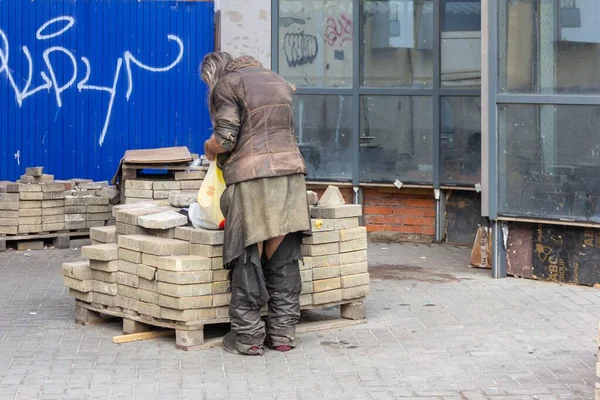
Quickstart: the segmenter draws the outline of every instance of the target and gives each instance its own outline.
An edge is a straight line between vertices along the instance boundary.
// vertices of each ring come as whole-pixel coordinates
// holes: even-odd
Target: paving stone
[[[183,180],[181,181],[180,182],[182,191],[187,190],[197,190],[201,187],[203,180]]]
[[[109,307],[117,306],[116,295],[111,295],[103,293],[93,292],[93,297],[94,303],[98,303]]]
[[[63,275],[77,280],[83,281],[90,280],[94,279],[90,266],[89,261],[79,261],[77,262],[71,262],[63,263],[61,270]],[[43,248],[43,241],[42,243],[42,250]]]
[[[212,307],[215,307],[228,306],[231,300],[231,293],[221,293],[217,294],[212,295]]]
[[[115,306],[119,306],[123,308],[124,313],[126,313],[125,310],[128,310],[137,312],[139,303],[140,303],[138,299],[125,296],[120,294],[115,297]],[[136,297],[138,290],[134,288],[126,287],[128,290],[135,291]]]
[[[340,264],[340,258],[338,254],[330,254],[332,255],[316,256],[312,257],[310,256],[305,256],[303,261],[304,265],[308,268],[315,268],[332,266],[336,266]]]
[[[82,230],[87,228],[87,221],[65,221],[65,229],[68,230]]]
[[[94,243],[91,239],[82,238],[84,239],[71,239],[69,242],[69,248],[75,250],[81,248],[81,247],[96,244],[102,244],[99,242]]]
[[[176,271],[168,271],[161,269],[159,269],[156,274],[156,279],[160,282],[164,282],[178,284],[187,284],[208,283],[212,283],[212,271],[192,271],[186,272]]]
[[[333,290],[322,292],[316,292],[312,294],[313,302],[314,305],[322,304],[333,303],[342,301],[342,290],[338,289],[337,290]]]
[[[366,250],[368,245],[366,236],[365,238],[351,240],[345,241],[339,243],[339,252],[342,253],[354,252],[362,250]]]
[[[176,230],[175,237],[178,239],[184,240],[194,244],[215,245],[222,245],[224,238],[224,232],[219,230],[208,230],[191,227],[177,227]]]
[[[145,206],[138,208],[132,208],[128,209],[124,208],[113,208],[113,213],[117,209],[115,215],[116,222],[119,222],[131,225],[138,225],[138,218],[141,216],[154,214],[166,211],[170,211],[171,207],[161,207],[154,205],[150,206],[152,207]]]
[[[71,206],[73,205],[66,205],[64,210],[65,214],[84,214],[84,216],[87,212],[87,206],[85,205]]]
[[[150,215],[142,216],[138,218],[138,224],[143,227],[150,229],[168,229],[186,225],[188,222],[188,217],[179,213],[171,211],[160,213]]]
[[[208,308],[213,307],[213,300],[214,296],[208,295],[204,296],[186,297],[179,298],[160,294],[156,294],[158,298],[156,304],[161,305],[159,306],[178,310],[182,310],[202,308]]]
[[[3,204],[4,206],[13,204],[17,204],[18,206],[17,210],[18,209],[41,209],[42,207],[42,201],[22,201],[24,202],[10,203],[5,203]],[[10,208],[4,208],[7,209],[12,209]],[[0,206],[2,206],[1,202]]]
[[[41,185],[41,188],[42,192],[58,192],[63,193],[63,197],[64,195],[65,188],[64,184],[60,183],[45,183]]]
[[[145,315],[147,315],[156,318],[162,318],[161,313],[161,307],[155,304],[145,303],[140,301],[139,303],[138,301],[138,306],[137,310],[140,314]]]
[[[346,205],[341,205],[326,207],[311,207],[310,211],[313,218],[328,219],[338,219],[345,218],[358,217],[362,216],[362,205],[358,204],[344,204]]]
[[[302,245],[302,254],[305,256],[317,256],[330,255],[339,253],[339,243],[334,243],[323,244],[313,245]]]
[[[211,268],[212,270],[216,270],[223,269],[224,267],[223,262],[223,258],[221,257],[210,258],[211,264]]]
[[[0,210],[5,211],[19,211],[20,209],[20,202],[16,201],[17,202],[0,202]],[[41,204],[40,203],[40,207],[37,208],[41,208]]]
[[[33,241],[19,241],[17,244],[17,250],[21,251],[32,250],[42,250],[45,248],[43,240],[35,240]]]
[[[229,318],[229,307],[227,306],[220,306],[222,307],[218,307],[214,308],[215,312],[215,318],[219,319],[224,318]]]
[[[106,227],[98,227],[90,229],[90,238],[99,242],[104,243],[116,243],[117,239],[116,226],[108,226]]]
[[[206,171],[202,170],[198,170],[194,171],[188,171],[176,172],[175,174],[175,178],[177,181],[192,180],[202,180],[204,179],[206,175]]]
[[[363,286],[357,286],[353,287],[345,288],[342,289],[342,300],[352,300],[354,299],[367,297],[369,294],[369,287],[370,286],[367,285]]]
[[[340,265],[340,269],[341,275],[352,275],[366,273],[368,272],[368,262],[364,261],[365,262],[360,262],[349,264]]]
[[[319,280],[314,280],[313,283],[313,288],[314,292],[319,292],[328,291],[341,288],[341,280],[338,276],[338,278],[334,278]]]
[[[149,237],[149,235],[119,235],[117,240],[119,248],[133,250],[131,251],[141,252],[141,245],[142,241]]]
[[[179,272],[194,271],[209,271],[211,268],[211,260],[204,257],[187,255],[162,257],[144,254],[142,258],[143,264],[145,264],[162,270]]]
[[[51,224],[62,223],[64,227],[64,218],[65,220],[64,214],[60,214],[58,215],[50,215],[39,217],[31,217],[34,218],[40,218],[42,224]]]
[[[43,167],[29,167],[27,168],[26,169],[26,175],[36,177],[41,177],[43,174]]]
[[[89,206],[108,205],[109,203],[109,199],[105,197],[93,196],[91,197],[87,197],[87,205]]]
[[[93,191],[99,190],[109,185],[108,181],[101,181],[99,182],[84,182],[79,184],[79,188],[82,190],[95,190]]]
[[[26,184],[21,184],[19,188],[20,193],[27,192],[42,192],[42,188],[41,184],[36,184],[30,183],[32,184],[24,183]]]
[[[43,231],[43,228],[41,224],[37,224],[33,225],[19,225],[18,228],[18,233],[20,234],[33,233],[38,233]]]
[[[86,214],[65,214],[65,222],[85,222],[87,221],[87,217]]]
[[[118,272],[117,273],[117,282],[119,285],[123,285],[132,287],[137,288],[139,287],[139,277],[138,275],[130,274],[120,271]]]
[[[64,222],[58,223],[47,223],[44,221],[42,225],[42,231],[46,232],[63,231],[65,228],[65,224]]]
[[[192,204],[197,202],[197,198],[198,192],[194,191],[192,192],[175,192],[169,193],[168,199],[171,206],[181,208],[187,208]]]
[[[313,278],[313,270],[311,269],[305,269],[307,270],[302,270],[300,271],[301,279],[302,282],[312,282]]]
[[[130,262],[119,258],[118,263],[118,271],[123,272],[130,274],[138,274],[138,269],[141,264]]]
[[[19,211],[14,210],[10,211],[0,210],[0,218],[8,218],[10,219],[15,218],[19,218]]]
[[[313,191],[307,191],[307,203],[310,205],[317,205],[319,200],[318,197],[317,193]]]
[[[18,217],[29,217],[42,216],[42,209],[40,208],[36,208],[32,209],[22,209],[18,211]]]
[[[366,227],[362,226],[364,227],[359,227],[347,229],[339,230],[339,240],[343,242],[346,241],[361,239],[367,239],[367,232]]]
[[[325,232],[312,232],[312,236],[303,238],[303,244],[309,245],[313,245],[339,242],[340,238],[338,231],[327,231]]]
[[[216,318],[216,310],[213,308],[196,309],[184,310],[168,309],[170,308],[160,307],[160,318],[176,321],[188,322],[191,321],[200,321],[211,320]]]
[[[93,270],[92,272],[92,276],[94,280],[96,280],[108,283],[117,283],[117,273],[115,272],[106,272],[97,270]]]
[[[218,294],[222,294],[230,292],[230,282],[228,281],[216,281],[212,283],[212,294],[214,295]]]
[[[217,269],[212,271],[212,280],[215,281],[224,281],[229,280],[229,270],[221,269]]]
[[[111,244],[106,244],[90,246],[85,246],[81,248],[82,256],[86,257],[92,260],[107,261],[119,260],[119,249],[116,243],[109,243]]]
[[[70,296],[78,300],[80,300],[88,303],[92,303],[93,301],[93,292],[80,292],[76,290],[69,288],[69,296]]]
[[[179,181],[162,181],[158,180],[153,182],[153,187],[152,187],[154,191],[175,190],[180,190],[181,186]]]
[[[361,262],[366,262],[367,260],[367,250],[361,250],[357,251],[344,253],[339,254],[339,265],[351,264]]]
[[[18,227],[16,226],[0,226],[0,234],[5,235],[17,235],[18,233]]]
[[[175,230],[174,228],[166,229],[148,229],[144,228],[146,231],[148,235],[152,236],[165,238],[170,239],[174,239],[175,237]]]
[[[89,260],[89,264],[91,269],[105,272],[117,272],[119,269],[119,264],[120,260],[106,261],[93,260]]]
[[[41,201],[41,207],[42,209],[47,208],[51,208],[62,207],[64,210],[65,204],[65,200],[45,200]]]
[[[138,289],[138,296],[140,301],[147,303],[160,305],[160,303],[159,299],[161,295],[155,291],[151,291],[143,289]]]
[[[330,207],[344,205],[345,201],[338,187],[329,185],[321,197],[318,202],[318,207]]]
[[[124,260],[133,263],[138,264],[142,263],[142,253],[137,251],[133,251],[128,249],[123,248],[119,248],[118,253],[119,257],[117,257],[121,260]]]
[[[151,291],[158,292],[158,281],[156,280],[148,280],[140,277],[139,280],[139,288],[145,290]]]
[[[154,190],[153,193],[153,199],[158,200],[169,199],[169,196],[173,193],[178,193],[171,190]]]
[[[172,239],[153,237],[147,236],[141,243],[141,250],[143,253],[162,256],[179,255],[185,255],[189,254],[189,243],[184,241]]]
[[[145,279],[150,280],[154,280],[156,276],[156,272],[157,270],[155,267],[149,266],[142,264],[137,264],[137,275]]]
[[[196,284],[184,285],[167,283],[159,281],[157,285],[159,293],[165,295],[176,297],[191,297],[208,295],[212,294],[212,286],[210,283],[202,284]]]
[[[126,188],[124,193],[126,197],[131,197],[141,199],[152,199],[153,197],[153,192],[152,190],[130,189]]]
[[[8,203],[19,202],[20,198],[20,193],[0,193],[0,204],[4,203]]]
[[[98,191],[97,194],[100,197],[107,198],[109,202],[109,204],[116,204],[119,202],[120,198],[120,191],[116,188],[112,186],[108,187],[105,187]]]
[[[66,198],[64,190],[59,192],[43,192],[42,195],[42,200],[63,200]]]
[[[111,214],[107,219],[111,217],[113,217],[112,216],[111,210],[109,205],[89,205],[87,208],[87,213],[99,213],[104,214],[109,213]]]
[[[139,299],[139,295],[138,288],[136,288],[129,286],[116,283],[117,289],[117,294],[121,296],[127,297],[135,300]]]
[[[210,245],[194,244],[190,244],[190,255],[194,255],[199,256],[210,258],[222,257],[223,253],[223,245]]]
[[[331,278],[335,278],[340,276],[340,267],[338,266],[330,266],[328,267],[314,268],[310,271],[312,271],[312,275],[314,280],[321,280]]]
[[[312,294],[301,294],[299,298],[301,308],[302,307],[309,306],[313,304],[313,299]]]
[[[302,282],[302,286],[301,293],[304,294],[309,294],[314,292],[314,287],[313,282]]]
[[[342,288],[348,288],[357,286],[361,286],[368,285],[370,281],[369,274],[365,273],[361,274],[342,276],[341,279]]]
[[[24,201],[29,201],[38,200],[40,201],[44,199],[44,195],[41,191],[39,192],[23,192],[18,196],[17,200]]]
[[[115,227],[116,227],[116,231],[118,235],[143,235],[147,234],[147,231],[142,227],[136,225],[132,225],[118,222],[116,222]]]
[[[19,224],[41,224],[41,217],[33,217],[29,218],[1,218],[0,221],[0,226],[19,226]],[[22,223],[21,220],[25,220]]]
[[[73,289],[77,291],[86,293],[87,292],[91,292],[93,289],[93,285],[95,281],[91,280],[80,280],[74,279],[63,275],[63,282],[66,287]]]
[[[93,283],[93,291],[96,292],[106,294],[113,296],[117,295],[118,293],[117,284],[115,283],[110,283],[94,280]]]
[[[88,213],[87,216],[87,220],[90,221],[105,221],[111,218],[112,214],[109,212],[105,212],[107,213]]]
[[[65,207],[53,207],[51,208],[43,208],[41,211],[41,215],[45,217],[46,216],[54,216],[59,215],[63,216],[65,215]],[[64,217],[63,218],[63,223],[64,221]]]
[[[125,189],[132,189],[147,190],[151,190],[153,186],[153,182],[150,180],[126,180],[124,186]]]

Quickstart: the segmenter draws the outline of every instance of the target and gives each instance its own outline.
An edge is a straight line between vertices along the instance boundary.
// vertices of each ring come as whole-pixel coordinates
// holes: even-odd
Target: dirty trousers
[[[273,348],[282,345],[295,346],[295,326],[300,318],[300,307],[299,298],[301,290],[301,280],[299,268],[299,261],[302,257],[301,252],[302,235],[298,233],[287,234],[271,259],[259,258],[257,245],[253,245],[247,248],[245,254],[237,258],[230,273],[232,298],[229,307],[229,312],[231,323],[231,332],[235,334],[235,346],[239,352],[245,353],[253,346],[261,347],[264,343]],[[268,304],[268,315],[266,319],[266,331],[264,322],[261,317],[261,309]]]

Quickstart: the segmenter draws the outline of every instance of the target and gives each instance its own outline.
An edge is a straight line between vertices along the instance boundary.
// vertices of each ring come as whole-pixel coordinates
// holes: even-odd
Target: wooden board
[[[533,225],[527,224],[517,224],[511,223],[509,226],[509,233],[507,243],[507,274],[514,276],[526,278],[533,278],[533,262],[531,249],[532,247],[532,240],[531,233]]]
[[[481,216],[481,194],[474,192],[452,191],[446,201],[445,224],[445,237],[447,243],[472,246],[474,243],[478,226],[486,221]]]

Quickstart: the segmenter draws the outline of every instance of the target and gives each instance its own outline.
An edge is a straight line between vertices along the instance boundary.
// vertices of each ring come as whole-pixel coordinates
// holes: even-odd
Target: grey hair
[[[224,75],[227,64],[233,60],[233,57],[227,52],[216,51],[208,54],[204,57],[199,69],[199,73],[202,80],[209,88],[208,102],[211,119],[213,118],[213,106],[211,101],[214,89],[219,79]]]

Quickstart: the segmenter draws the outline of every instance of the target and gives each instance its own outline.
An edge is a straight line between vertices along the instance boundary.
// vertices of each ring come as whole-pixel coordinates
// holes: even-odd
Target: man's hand
[[[210,139],[204,142],[204,152],[205,156],[209,161],[213,161],[215,160],[216,154],[210,151],[209,149],[210,145],[209,146]]]

